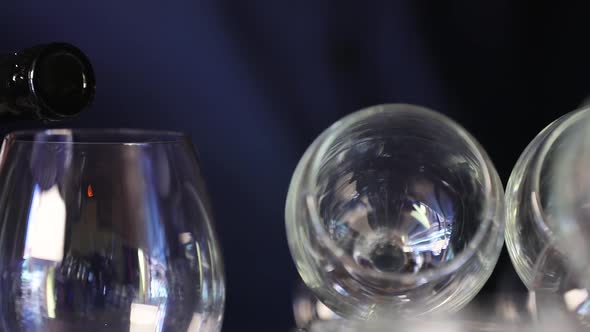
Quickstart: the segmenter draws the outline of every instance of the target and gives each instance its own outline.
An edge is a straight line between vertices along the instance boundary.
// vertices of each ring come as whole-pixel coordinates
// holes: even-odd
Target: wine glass
[[[370,319],[383,316],[402,315],[407,317],[431,313],[452,312],[461,308],[474,297],[489,277],[499,256],[503,242],[504,220],[503,189],[494,167],[485,152],[467,131],[446,117],[421,107],[403,104],[393,104],[372,107],[346,116],[322,133],[307,150],[297,166],[290,185],[286,207],[286,226],[290,250],[302,279],[321,301],[337,314],[345,318]]]
[[[213,228],[210,207],[197,157],[188,139],[180,133],[136,130],[98,130],[57,129],[41,131],[26,131],[9,134],[4,140],[0,156],[0,327],[2,331],[90,331],[124,331],[128,332],[159,331],[220,331],[224,301],[224,278],[221,258]]]
[[[507,219],[506,240],[510,255],[516,269],[525,285],[534,293],[538,319],[543,322],[560,322],[561,326],[571,327],[574,323],[580,326],[590,327],[590,300],[587,293],[590,288],[590,176],[590,108],[585,108],[566,114],[545,128],[529,145],[519,159],[509,180],[506,196]]]
[[[590,258],[590,245],[586,239],[590,239],[589,233],[588,212],[590,181],[587,170],[590,165],[590,156],[586,151],[589,147],[586,135],[590,120],[590,108],[585,108],[565,115],[553,122],[537,135],[524,151],[517,162],[510,177],[506,192],[506,203],[507,215],[506,238],[507,247],[516,270],[523,282],[529,289],[533,290],[539,263],[550,250],[556,250],[570,257],[568,265],[579,270],[586,268]]]

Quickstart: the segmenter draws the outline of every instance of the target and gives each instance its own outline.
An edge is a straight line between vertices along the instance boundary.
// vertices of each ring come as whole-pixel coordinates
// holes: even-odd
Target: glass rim
[[[144,145],[181,143],[187,139],[186,133],[164,130],[125,128],[55,128],[53,129],[35,129],[19,130],[8,133],[4,138],[4,142],[47,144],[86,145]],[[69,137],[69,140],[52,140],[60,137]]]
[[[420,106],[409,104],[383,104],[363,109],[348,115],[335,123],[323,132],[312,144],[302,159],[304,164],[311,163],[303,184],[308,188],[315,188],[316,176],[321,165],[322,159],[336,138],[355,123],[379,114],[387,113],[392,114],[403,112],[410,109],[413,114],[419,113],[423,116],[434,118],[450,128],[461,137],[482,167],[483,179],[483,188],[487,198],[491,195],[497,195],[500,185],[498,177],[494,175],[494,167],[486,153],[476,140],[461,126],[453,120],[442,114]],[[458,270],[475,255],[476,249],[482,246],[488,230],[492,225],[493,221],[489,216],[494,215],[498,208],[497,204],[493,204],[487,199],[482,210],[484,215],[474,235],[468,242],[465,248],[451,260],[433,268],[415,273],[406,273],[382,271],[378,272],[358,264],[354,260],[352,256],[344,252],[330,236],[322,224],[321,218],[313,197],[306,194],[305,203],[311,218],[312,227],[323,243],[342,263],[345,268],[351,273],[380,280],[392,280],[407,283],[426,282],[449,275]]]

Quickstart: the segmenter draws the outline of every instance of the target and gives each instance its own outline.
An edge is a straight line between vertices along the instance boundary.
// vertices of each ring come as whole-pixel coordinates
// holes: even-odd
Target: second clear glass
[[[523,282],[534,295],[539,322],[558,322],[565,327],[590,327],[590,177],[588,171],[590,167],[590,108],[586,107],[565,115],[553,122],[537,135],[522,154],[514,168],[507,186],[506,199],[507,218],[506,237],[507,247],[514,266]]]
[[[548,247],[556,249],[562,253],[573,258],[570,263],[582,263],[590,261],[590,248],[589,241],[590,223],[582,224],[590,219],[583,213],[590,201],[590,180],[585,169],[590,166],[590,156],[584,151],[588,150],[587,134],[590,122],[590,109],[586,108],[566,114],[552,123],[539,133],[527,147],[518,160],[509,179],[506,194],[507,223],[506,232],[507,247],[516,270],[525,285],[531,290],[535,289],[534,281],[537,277],[535,271],[544,254],[551,253]]]
[[[476,295],[491,274],[499,255],[503,242],[504,219],[503,189],[494,167],[483,149],[461,126],[444,116],[418,106],[395,104],[377,106],[354,113],[338,121],[318,137],[308,149],[297,166],[290,185],[286,209],[287,234],[292,255],[302,279],[324,304],[342,317],[365,319],[396,315],[412,316],[424,314],[457,311]]]

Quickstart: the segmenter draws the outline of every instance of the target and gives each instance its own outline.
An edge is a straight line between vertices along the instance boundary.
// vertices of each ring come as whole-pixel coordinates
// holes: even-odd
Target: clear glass
[[[352,114],[335,123],[317,138],[304,154],[295,171],[289,189],[286,208],[286,228],[291,252],[302,279],[324,304],[342,317],[366,319],[394,315],[418,315],[434,312],[450,312],[458,310],[473,298],[489,277],[497,261],[503,242],[504,220],[503,189],[493,165],[479,144],[462,127],[446,117],[415,105],[393,104],[372,107]]]
[[[509,180],[506,193],[507,224],[505,236],[508,250],[516,270],[525,285],[531,290],[535,289],[534,280],[543,276],[536,276],[539,262],[544,259],[542,253],[557,250],[565,257],[573,258],[566,264],[572,268],[571,263],[577,264],[576,269],[588,268],[586,262],[590,262],[590,223],[583,224],[589,215],[587,211],[590,201],[590,181],[587,170],[590,165],[590,158],[585,150],[590,147],[585,137],[590,119],[590,109],[586,108],[565,115],[546,127],[529,145],[518,160]]]
[[[543,130],[532,142],[520,158],[510,178],[506,197],[508,218],[506,232],[507,245],[515,267],[521,278],[530,290],[534,292],[539,322],[561,322],[562,326],[590,328],[590,172],[590,108],[582,108],[560,118]]]
[[[127,332],[154,331],[220,331],[224,302],[224,280],[222,263],[213,228],[210,207],[196,154],[187,138],[177,133],[130,130],[60,130],[16,132],[5,137],[0,154],[0,330],[13,332],[24,331],[123,331]]]

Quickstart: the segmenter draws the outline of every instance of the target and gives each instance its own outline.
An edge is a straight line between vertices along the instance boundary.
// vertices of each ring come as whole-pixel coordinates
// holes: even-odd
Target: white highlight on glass
[[[585,289],[571,289],[564,294],[564,299],[566,306],[569,311],[573,311],[574,310],[581,304],[585,302],[588,298],[588,291]]]
[[[43,192],[38,185],[35,185],[33,199],[31,205],[25,247],[24,258],[36,258],[49,261],[58,262],[62,262],[64,251],[66,212],[66,207],[57,185]]]
[[[157,331],[158,323],[158,317],[159,311],[157,306],[135,303],[131,303],[130,320],[130,328],[129,332],[153,332]]]

